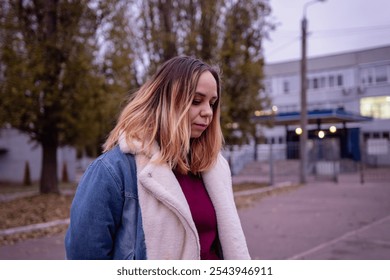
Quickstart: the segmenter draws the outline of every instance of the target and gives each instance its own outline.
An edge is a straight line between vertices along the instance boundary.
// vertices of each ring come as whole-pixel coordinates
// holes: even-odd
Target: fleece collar
[[[154,142],[150,153],[146,153],[141,142],[135,140],[129,145],[123,136],[119,141],[119,145],[121,150],[126,153],[131,153],[136,155],[138,179],[142,186],[146,188],[151,193],[159,200],[165,204],[167,204],[177,210],[182,215],[190,220],[189,223],[193,223],[191,213],[185,197],[177,180],[174,174],[167,164],[156,163],[156,162],[160,155],[160,150],[157,142]]]
[[[197,248],[195,255],[190,258],[199,258],[199,253],[200,247],[198,233],[192,218],[191,212],[185,197],[177,180],[173,172],[167,164],[156,163],[156,159],[160,156],[160,150],[157,142],[153,146],[150,154],[146,154],[142,148],[142,142],[134,141],[129,146],[123,136],[119,142],[120,149],[124,152],[135,154],[137,166],[137,174],[139,186],[144,191],[158,200],[174,213],[176,217],[186,229]],[[227,162],[220,153],[215,164],[209,171],[202,173],[202,178],[216,212],[218,224],[218,232],[225,260],[226,259],[248,259],[249,255],[234,201],[230,170]],[[153,224],[148,225],[147,218],[143,222],[146,231],[153,231]],[[157,213],[144,213],[147,215],[154,215]]]

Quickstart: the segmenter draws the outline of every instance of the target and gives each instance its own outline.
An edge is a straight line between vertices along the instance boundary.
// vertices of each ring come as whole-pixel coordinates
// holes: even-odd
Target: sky
[[[309,5],[306,10],[306,16],[308,23],[307,54],[308,58],[365,49],[381,46],[390,45],[390,0],[327,0],[324,2],[320,2]],[[270,33],[270,39],[264,42],[264,51],[266,63],[272,63],[300,59],[301,55],[301,22],[305,3],[311,2],[311,0],[269,0],[271,5],[272,11],[271,19],[277,23],[277,29]]]

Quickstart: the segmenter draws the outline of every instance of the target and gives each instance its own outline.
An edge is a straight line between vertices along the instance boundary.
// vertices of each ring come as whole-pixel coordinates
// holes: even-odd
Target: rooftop
[[[351,112],[346,111],[342,108],[335,109],[325,109],[308,111],[308,124],[329,123],[340,123],[357,122],[361,122],[372,121],[372,117],[367,117]],[[277,113],[272,115],[260,116],[255,116],[254,119],[257,122],[268,122],[270,121],[274,123],[274,125],[293,125],[300,124],[300,112],[285,112],[281,113]]]

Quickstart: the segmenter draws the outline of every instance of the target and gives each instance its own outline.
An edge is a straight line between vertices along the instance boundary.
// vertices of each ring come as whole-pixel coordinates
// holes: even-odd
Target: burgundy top
[[[196,227],[198,232],[201,250],[201,260],[216,260],[220,259],[217,252],[218,237],[217,230],[217,222],[215,210],[207,191],[201,178],[191,174],[185,175],[174,172],[179,183],[186,198]]]

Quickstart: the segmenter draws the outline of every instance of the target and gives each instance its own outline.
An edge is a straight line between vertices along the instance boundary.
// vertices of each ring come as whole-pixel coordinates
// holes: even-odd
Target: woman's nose
[[[211,107],[212,106],[207,105],[202,109],[201,113],[201,117],[202,116],[208,117],[213,115],[213,111]]]

